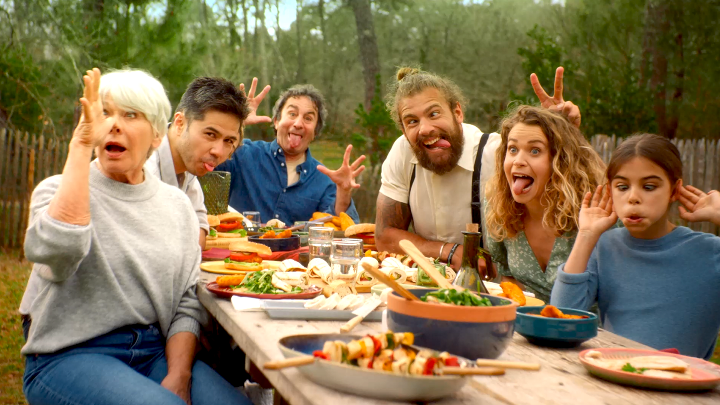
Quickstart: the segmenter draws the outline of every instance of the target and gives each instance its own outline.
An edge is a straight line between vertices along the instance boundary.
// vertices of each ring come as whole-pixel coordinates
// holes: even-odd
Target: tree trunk
[[[667,136],[671,139],[675,138],[679,124],[680,110],[683,97],[685,72],[683,42],[683,34],[684,26],[682,22],[684,17],[683,7],[674,7],[672,14],[674,19],[676,30],[675,38],[676,56],[676,63],[677,67],[674,72],[675,78],[675,90],[670,101],[670,110],[667,127]]]
[[[667,120],[666,91],[668,65],[668,61],[663,44],[669,30],[669,19],[667,13],[667,5],[662,1],[648,0],[647,10],[649,19],[646,23],[648,29],[653,30],[651,42],[650,46],[648,50],[652,58],[652,74],[650,78],[650,89],[653,94],[653,109],[655,113],[655,118],[658,125],[658,131],[661,136],[669,137],[669,129]]]
[[[248,41],[249,34],[248,13],[248,8],[245,0],[240,0],[240,2],[243,12],[243,22],[244,28],[243,43],[247,45]]]
[[[302,17],[301,13],[303,5],[302,0],[297,0],[296,5],[296,24],[297,56],[297,60],[298,66],[295,79],[296,83],[305,83],[304,66],[304,57],[302,47],[302,23],[301,25]]]
[[[255,20],[256,18],[256,27],[255,34],[258,50],[258,54],[261,64],[260,68],[261,72],[260,83],[269,83],[270,79],[268,72],[265,41],[267,33],[265,22],[265,16],[264,11],[268,0],[254,0],[256,11]],[[270,98],[266,97],[263,103],[266,107],[268,114],[268,116],[271,109],[270,102]],[[258,21],[260,25],[260,29],[258,31]]]
[[[365,85],[365,102],[364,104],[366,111],[370,111],[372,102],[375,92],[377,78],[380,73],[378,48],[374,28],[370,0],[349,0],[354,13],[356,24],[361,63],[363,67],[363,73]]]

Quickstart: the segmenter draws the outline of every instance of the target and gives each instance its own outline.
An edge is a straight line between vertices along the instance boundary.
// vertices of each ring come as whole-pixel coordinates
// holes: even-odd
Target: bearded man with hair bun
[[[481,204],[485,184],[494,174],[496,150],[502,141],[498,133],[484,133],[475,126],[465,123],[463,108],[467,103],[459,87],[449,79],[416,68],[402,67],[397,71],[397,81],[391,86],[387,96],[387,108],[403,135],[395,141],[382,168],[382,183],[377,201],[376,226],[376,243],[379,250],[400,253],[399,241],[405,239],[412,241],[424,255],[448,262],[456,269],[460,267],[462,256],[462,233],[467,223],[482,223]],[[551,110],[560,111],[578,128],[581,118],[579,108],[573,103],[562,98],[563,67],[556,70],[554,97],[550,97],[542,88],[535,74],[531,74],[531,83],[542,106]],[[480,259],[480,267],[484,272],[485,262]],[[408,230],[412,221],[414,233]]]

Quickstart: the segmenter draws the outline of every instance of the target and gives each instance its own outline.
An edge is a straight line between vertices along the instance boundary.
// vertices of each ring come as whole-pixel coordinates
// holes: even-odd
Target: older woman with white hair
[[[40,293],[31,306],[32,325],[22,353],[26,356],[24,391],[29,404],[183,404],[250,403],[248,399],[205,364],[194,360],[198,335],[205,312],[197,298],[195,290],[199,272],[198,220],[186,196],[178,189],[163,183],[143,170],[144,163],[165,134],[171,107],[162,85],[147,73],[134,70],[118,71],[101,76],[98,68],[84,75],[83,114],[72,138],[62,175],[50,177],[39,184],[32,194],[30,223],[25,238],[25,255],[36,264],[33,270],[41,277]],[[98,158],[90,162],[94,150]]]

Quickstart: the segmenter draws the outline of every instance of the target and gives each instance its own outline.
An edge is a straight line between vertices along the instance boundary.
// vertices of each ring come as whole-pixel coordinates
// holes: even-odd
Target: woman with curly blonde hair
[[[548,301],[557,272],[557,267],[566,261],[574,243],[578,227],[578,217],[583,197],[586,192],[593,190],[604,181],[605,165],[578,129],[559,113],[537,107],[522,105],[512,112],[501,124],[501,144],[496,153],[496,170],[486,189],[486,228],[488,235],[488,249],[503,281],[512,281],[532,292],[540,299]]]

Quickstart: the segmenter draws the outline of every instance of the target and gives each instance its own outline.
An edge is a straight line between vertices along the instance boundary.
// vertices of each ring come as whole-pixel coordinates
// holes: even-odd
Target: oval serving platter
[[[310,365],[299,367],[298,370],[310,380],[320,385],[333,389],[355,395],[386,400],[403,401],[432,401],[455,394],[465,385],[469,378],[461,376],[424,376],[395,374],[385,371],[371,370],[343,364],[326,361],[316,361]],[[311,355],[316,350],[322,350],[325,341],[340,340],[346,343],[363,337],[358,335],[336,334],[308,334],[288,336],[280,339],[279,346],[282,353],[287,358]],[[424,348],[416,346],[410,346],[418,351]],[[458,358],[467,364],[471,364],[467,359]]]

